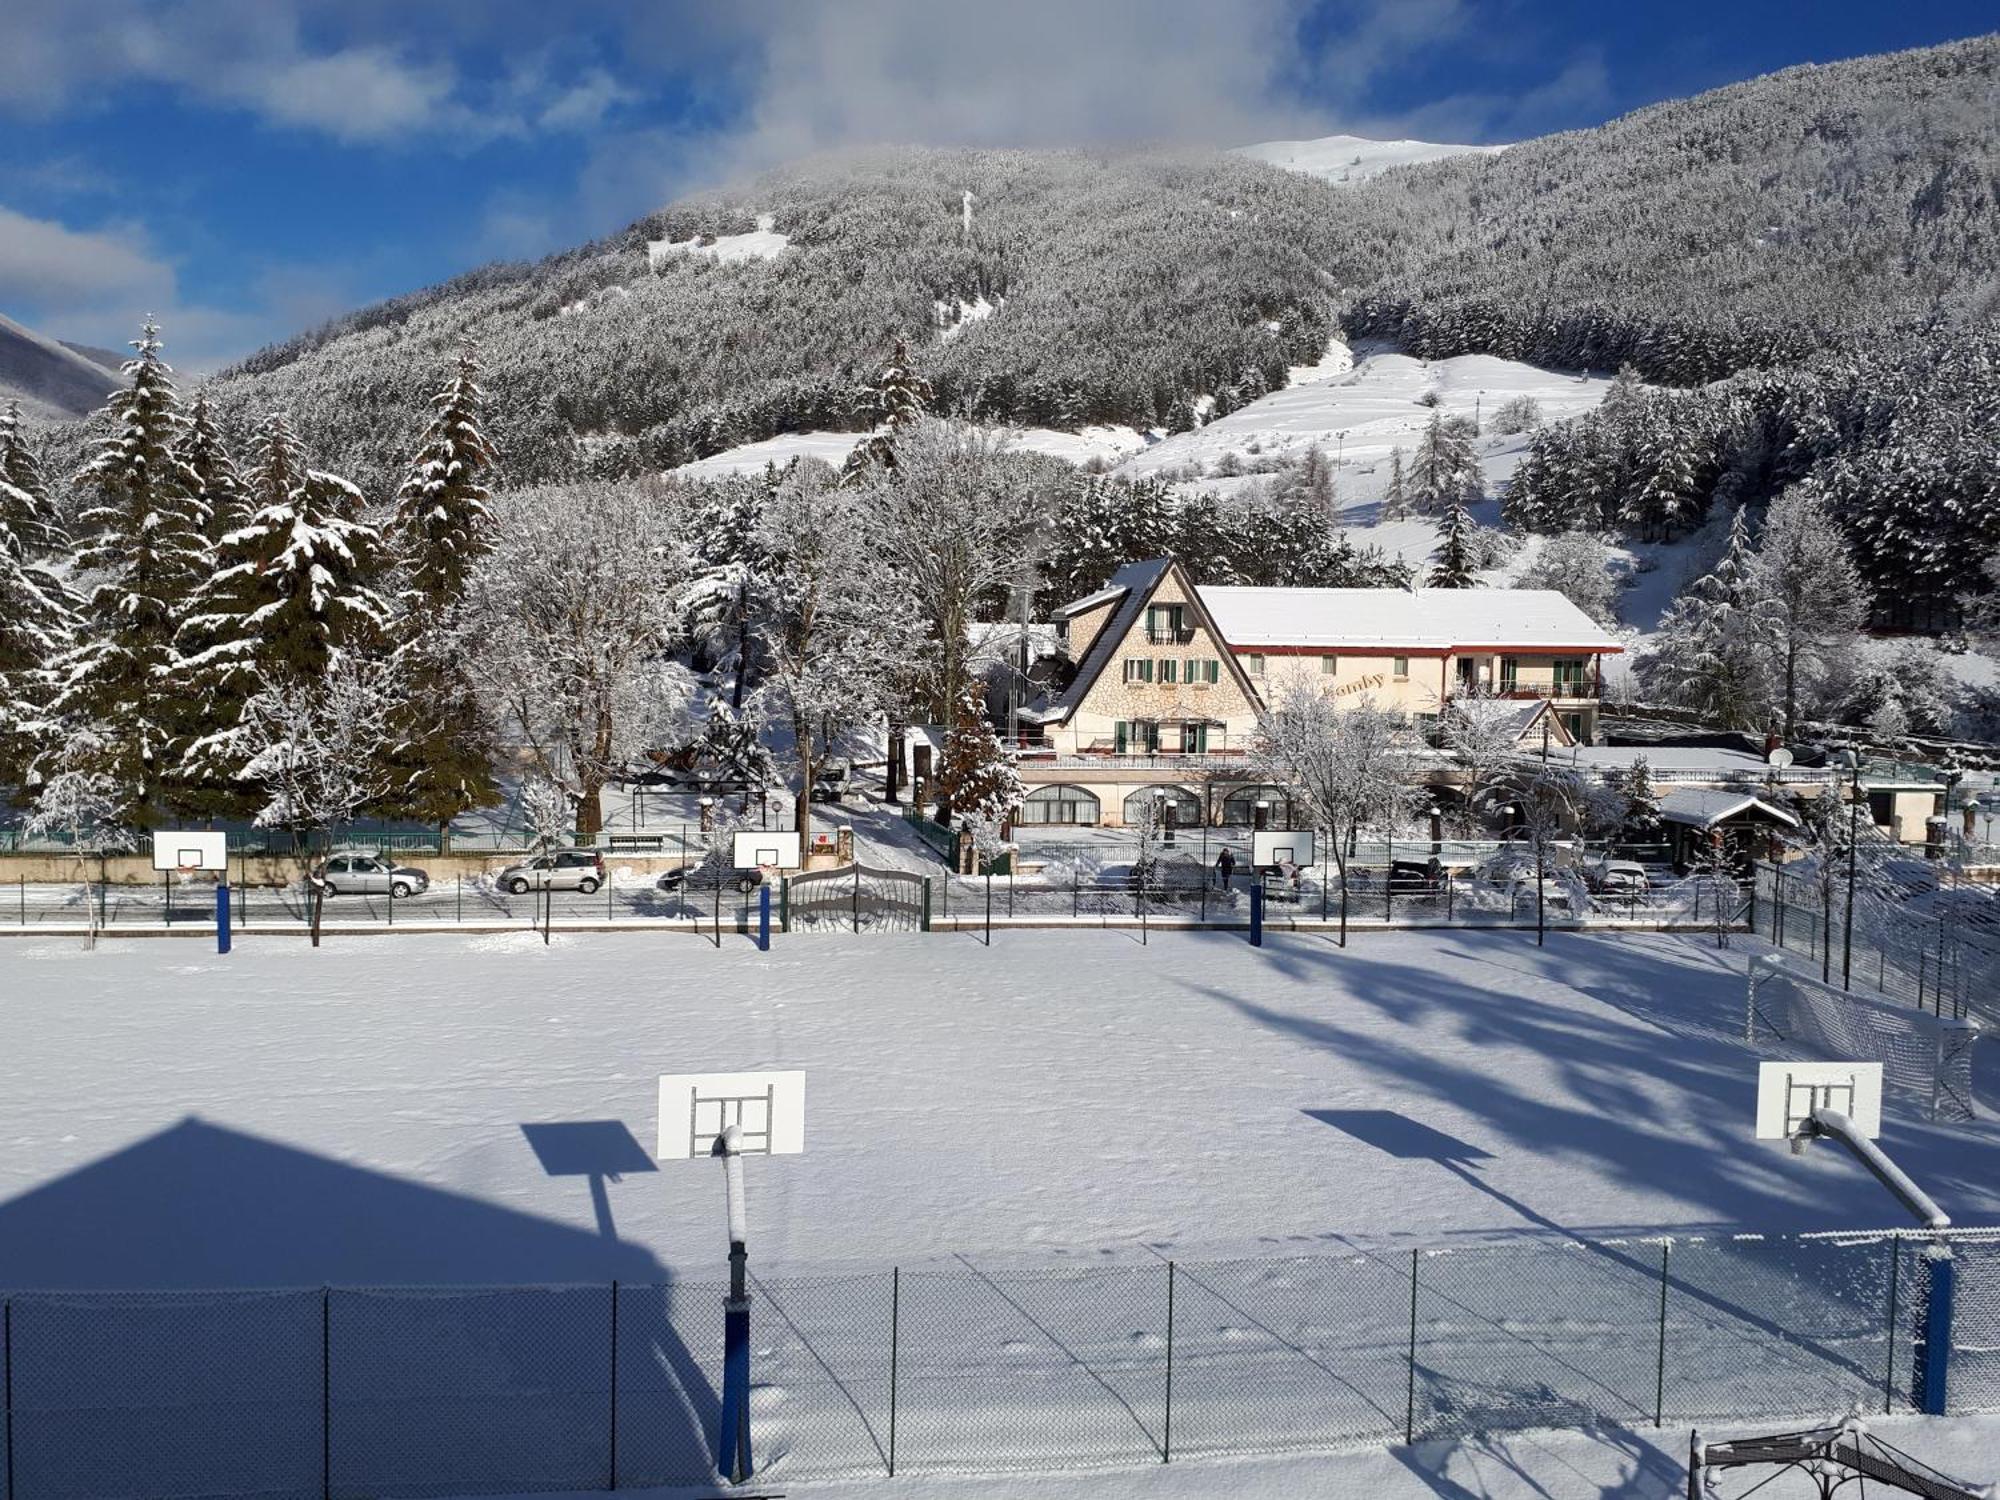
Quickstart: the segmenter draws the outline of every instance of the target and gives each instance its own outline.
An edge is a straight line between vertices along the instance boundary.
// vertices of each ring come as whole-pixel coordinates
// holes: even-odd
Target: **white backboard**
[[[1883,1066],[1880,1062],[1821,1062],[1767,1061],[1760,1063],[1755,1137],[1764,1140],[1788,1139],[1796,1135],[1802,1122],[1817,1108],[1832,1108],[1847,1116],[1861,1134],[1872,1139],[1880,1134]]]
[[[662,1075],[659,1080],[658,1159],[677,1160],[709,1156],[716,1138],[728,1124],[738,1125],[742,1154],[801,1154],[804,1148],[804,1071]]]
[[[796,869],[801,866],[799,836],[796,830],[738,830],[733,835],[733,868],[740,869],[771,867],[782,869]]]
[[[1252,833],[1252,866],[1259,868],[1272,867],[1287,862],[1302,866],[1316,864],[1313,830],[1265,830]]]
[[[153,868],[157,871],[169,871],[185,867],[208,871],[227,872],[227,839],[225,833],[216,831],[183,831],[162,829],[153,834]]]

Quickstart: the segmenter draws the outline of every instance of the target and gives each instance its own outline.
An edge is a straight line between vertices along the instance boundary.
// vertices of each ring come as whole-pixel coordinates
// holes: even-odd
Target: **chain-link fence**
[[[320,915],[323,927],[433,930],[442,926],[534,929],[628,924],[681,929],[706,935],[756,931],[760,893],[727,870],[719,882],[711,872],[669,872],[658,876],[614,877],[592,890],[509,890],[491,876],[444,878],[400,897],[387,890],[341,892],[327,897]],[[211,930],[216,918],[215,877],[185,878],[175,875],[153,885],[18,882],[0,888],[0,927],[72,930],[89,926],[95,908],[96,926],[109,932],[140,930]],[[231,920],[238,933],[302,931],[312,923],[312,892],[302,881],[280,886],[231,881]]]
[[[1947,1406],[1952,1413],[2000,1411],[2000,1231],[1946,1234],[1644,1239],[1587,1243],[1536,1239],[1449,1250],[1368,1250],[1290,1258],[1002,1271],[973,1262],[827,1278],[753,1279],[753,1439],[757,1471],[794,1480],[884,1474],[1060,1469],[1165,1462],[1183,1456],[1325,1450],[1526,1427],[1819,1418],[1853,1409],[1900,1411],[1918,1406],[1940,1254],[1956,1271]],[[719,1282],[519,1288],[5,1295],[0,1324],[5,1372],[0,1500],[133,1494],[352,1498],[713,1483],[724,1287]]]
[[[1851,885],[1843,864],[1804,874],[1762,863],[1755,869],[1755,928],[1763,938],[1803,959],[1828,982],[1863,991],[1873,991],[1937,1015],[2000,1026],[2000,906],[1986,890],[1913,889],[1883,878],[1864,861]]]
[[[1566,926],[1682,928],[1734,927],[1747,921],[1748,888],[1731,881],[1697,877],[1654,885],[1593,885],[1575,867],[1550,865],[1538,872],[1531,857],[1499,877],[1469,875],[1429,866],[1420,850],[1407,863],[1378,867],[1326,864],[1278,872],[1249,872],[1239,865],[1227,875],[1188,856],[1169,854],[1121,866],[1051,868],[1033,876],[933,876],[933,921],[955,927],[1011,922],[1038,925],[1155,922],[1248,928],[1253,890],[1262,890],[1266,925],[1368,926]]]

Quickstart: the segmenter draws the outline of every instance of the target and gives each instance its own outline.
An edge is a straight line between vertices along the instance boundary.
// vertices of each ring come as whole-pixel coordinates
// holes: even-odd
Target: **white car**
[[[495,878],[495,883],[503,890],[517,895],[540,889],[573,890],[586,894],[597,891],[605,880],[605,869],[602,853],[594,849],[557,849],[503,869]]]

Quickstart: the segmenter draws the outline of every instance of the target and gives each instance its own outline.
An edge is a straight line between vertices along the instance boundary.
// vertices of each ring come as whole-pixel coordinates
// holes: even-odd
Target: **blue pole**
[[[722,1394],[718,1440],[718,1467],[733,1482],[741,1482],[752,1475],[749,1412],[750,1371],[749,1300],[743,1286],[746,1256],[744,1247],[740,1242],[730,1248],[732,1292],[725,1302],[725,1344]]]
[[[218,954],[229,954],[232,944],[230,888],[226,880],[219,882],[216,888],[216,938]]]
[[[1953,1337],[1955,1286],[1955,1265],[1948,1245],[1940,1243],[1928,1247],[1925,1254],[1924,1305],[1921,1342],[1916,1354],[1912,1396],[1919,1411],[1932,1415],[1946,1415],[1948,1407],[1948,1376]]]
[[[768,952],[770,948],[771,924],[771,889],[767,882],[759,887],[758,936],[758,946],[761,951]]]
[[[1263,946],[1264,897],[1265,893],[1261,881],[1250,887],[1250,942],[1252,946]]]

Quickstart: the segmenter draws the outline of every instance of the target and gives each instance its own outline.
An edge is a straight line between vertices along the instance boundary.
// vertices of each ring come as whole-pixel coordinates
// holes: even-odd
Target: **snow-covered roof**
[[[1124,564],[1115,572],[1104,590],[1055,611],[1060,618],[1111,600],[1119,601],[1112,615],[1095,636],[1068,687],[1053,703],[1036,704],[1036,717],[1042,722],[1059,722],[1067,718],[1083,700],[1138,617],[1139,608],[1173,564],[1166,558]]]
[[[1745,811],[1756,810],[1792,827],[1799,827],[1799,819],[1792,813],[1752,795],[1732,791],[1708,789],[1678,789],[1659,799],[1660,815],[1666,821],[1707,830]]]
[[[1197,591],[1231,646],[1238,649],[1281,646],[1345,649],[1415,648],[1421,650],[1501,649],[1506,648],[1618,652],[1619,641],[1557,591],[1516,589],[1336,589],[1229,586],[1203,586]]]
[[[1051,611],[1053,619],[1067,619],[1086,612],[1119,598],[1128,591],[1124,585],[1114,582],[1084,597],[1056,607]]]

